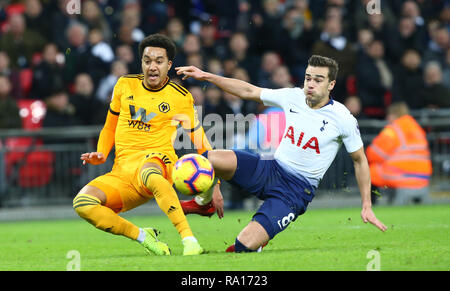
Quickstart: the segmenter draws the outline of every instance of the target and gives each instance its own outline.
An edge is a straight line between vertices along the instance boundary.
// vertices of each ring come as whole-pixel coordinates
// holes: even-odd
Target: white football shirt
[[[303,89],[299,88],[285,88],[281,89],[264,89],[260,97],[265,106],[275,106],[283,109],[286,116],[286,125],[281,143],[273,156],[288,172],[305,177],[312,186],[317,186],[334,159],[343,142],[348,153],[355,152],[363,146],[357,121],[344,105],[331,99],[329,103],[320,109],[313,109],[308,106]]]

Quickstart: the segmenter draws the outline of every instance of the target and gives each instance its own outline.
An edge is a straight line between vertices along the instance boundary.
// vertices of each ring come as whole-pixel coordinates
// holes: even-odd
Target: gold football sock
[[[159,169],[150,167],[141,171],[141,177],[144,184],[153,194],[157,203],[161,209],[168,217],[176,228],[182,239],[189,236],[193,236],[192,232],[183,211],[177,195],[171,184],[163,177]]]
[[[121,217],[109,208],[101,205],[101,201],[97,198],[88,194],[83,194],[79,193],[73,200],[73,207],[78,215],[99,229],[118,235],[122,235],[131,239],[136,240],[139,235],[139,228],[125,219]]]

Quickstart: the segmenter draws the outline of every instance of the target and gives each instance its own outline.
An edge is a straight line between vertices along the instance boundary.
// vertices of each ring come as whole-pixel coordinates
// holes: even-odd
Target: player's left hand
[[[215,206],[217,214],[219,218],[223,218],[224,214],[224,204],[223,197],[220,190],[220,185],[218,184],[217,183],[214,187],[213,191],[212,200],[214,206]]]
[[[368,222],[372,224],[382,231],[384,231],[383,232],[387,230],[387,228],[382,222],[377,219],[371,207],[363,207],[362,211],[361,212],[361,217],[364,223],[366,223]]]
[[[85,165],[88,163],[94,165],[98,165],[104,163],[106,160],[106,158],[103,153],[99,152],[92,152],[88,153],[83,153],[80,158],[83,162],[83,165]]]

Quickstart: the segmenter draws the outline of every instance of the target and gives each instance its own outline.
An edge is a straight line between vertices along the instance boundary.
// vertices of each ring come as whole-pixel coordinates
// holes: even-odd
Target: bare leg
[[[237,158],[235,152],[231,150],[213,150],[208,152],[208,158],[212,164],[215,170],[217,176],[225,180],[229,180],[233,177],[237,167]],[[248,248],[254,250],[256,250],[265,243],[269,241],[269,236],[266,231],[259,222],[255,221],[251,221],[240,233],[237,238],[240,242]]]
[[[241,243],[249,249],[253,250],[257,250],[258,248],[264,244],[269,241],[269,236],[266,231],[261,225],[261,224],[256,221],[251,221],[240,233],[237,238]]]
[[[212,150],[208,152],[208,159],[212,164],[214,168],[216,175],[220,178],[225,180],[229,180],[233,177],[237,167],[237,161],[236,154],[231,150]]]

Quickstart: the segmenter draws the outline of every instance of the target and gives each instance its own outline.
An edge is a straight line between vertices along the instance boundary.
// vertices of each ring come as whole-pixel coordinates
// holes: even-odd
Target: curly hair
[[[140,42],[139,47],[139,54],[140,58],[142,58],[144,50],[147,47],[155,47],[164,48],[166,51],[169,61],[173,61],[174,58],[176,53],[176,46],[172,40],[168,37],[162,34],[153,34],[146,37]]]

